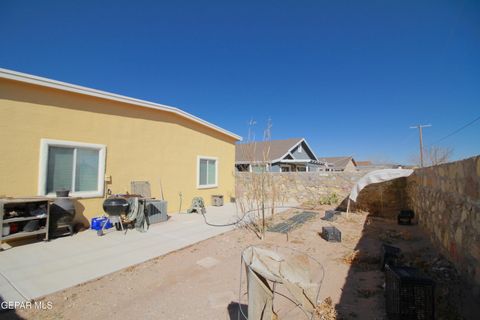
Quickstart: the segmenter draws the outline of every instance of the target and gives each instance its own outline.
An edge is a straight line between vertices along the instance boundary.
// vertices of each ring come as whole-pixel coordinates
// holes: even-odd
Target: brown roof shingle
[[[372,166],[373,164],[372,162],[367,160],[368,161],[356,161],[357,166]]]
[[[279,140],[274,140],[262,142],[245,143],[236,145],[236,162],[260,162],[264,161],[269,162],[280,158],[284,156],[290,149],[304,139],[300,138],[291,138],[293,139]]]
[[[334,168],[341,169],[345,169],[345,168],[351,159],[355,165],[355,162],[352,156],[344,156],[342,157],[323,157],[318,159],[321,161],[323,161],[328,163],[329,164],[333,164]]]

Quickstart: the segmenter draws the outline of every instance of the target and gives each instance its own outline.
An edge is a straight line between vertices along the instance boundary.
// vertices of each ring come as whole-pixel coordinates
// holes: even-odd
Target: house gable
[[[305,140],[306,139],[301,139],[301,140],[291,147],[285,155],[278,159],[275,161],[288,160],[287,156],[293,157],[292,160],[317,160],[317,158],[314,153]]]
[[[303,160],[317,160],[314,154],[305,141],[302,141],[301,143],[294,147],[292,151],[290,151],[290,153],[293,157],[294,159]]]

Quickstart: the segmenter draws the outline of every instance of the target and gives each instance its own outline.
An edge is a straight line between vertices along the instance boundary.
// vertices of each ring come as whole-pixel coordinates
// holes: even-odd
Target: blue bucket
[[[104,224],[106,223],[105,228],[106,229],[112,228],[113,226],[113,225],[109,220],[108,218],[104,217],[97,217],[91,219],[91,229],[94,230],[100,230],[102,229]]]

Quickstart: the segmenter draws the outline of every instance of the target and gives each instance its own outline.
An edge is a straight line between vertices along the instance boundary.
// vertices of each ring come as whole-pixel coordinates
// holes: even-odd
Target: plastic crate
[[[335,221],[338,217],[338,213],[337,215],[336,211],[328,210],[326,211],[325,212],[325,216],[321,218],[322,220],[329,221]]]
[[[323,237],[326,241],[333,242],[341,242],[341,232],[335,227],[322,227],[322,239]]]
[[[97,231],[102,229],[104,224],[106,223],[105,228],[106,229],[112,228],[113,226],[109,219],[106,217],[97,217],[91,219],[91,229],[93,230],[97,230]]]
[[[396,266],[401,252],[400,248],[392,246],[386,244],[382,244],[381,249],[381,255],[380,260],[381,262],[380,267],[382,271],[384,271],[386,265],[392,266]]]
[[[399,225],[410,225],[412,224],[412,220],[414,217],[414,211],[410,210],[403,210],[398,214],[397,219],[397,221]]]
[[[167,201],[161,200],[156,200],[150,199],[152,200],[146,200],[147,211],[149,223],[153,224],[166,221],[168,220],[167,209]]]
[[[386,305],[386,309],[389,319],[399,320],[408,319],[434,320],[434,289],[435,285],[434,281],[420,273],[419,269],[408,267],[395,267],[386,265],[386,279],[385,291]]]

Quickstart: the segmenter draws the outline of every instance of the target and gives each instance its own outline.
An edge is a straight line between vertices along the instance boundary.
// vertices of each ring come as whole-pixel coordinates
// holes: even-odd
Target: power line
[[[456,134],[474,123],[479,120],[480,120],[480,116],[478,116],[478,117],[469,122],[461,127],[457,129],[449,134],[445,136],[433,143],[431,144],[436,144]]]

